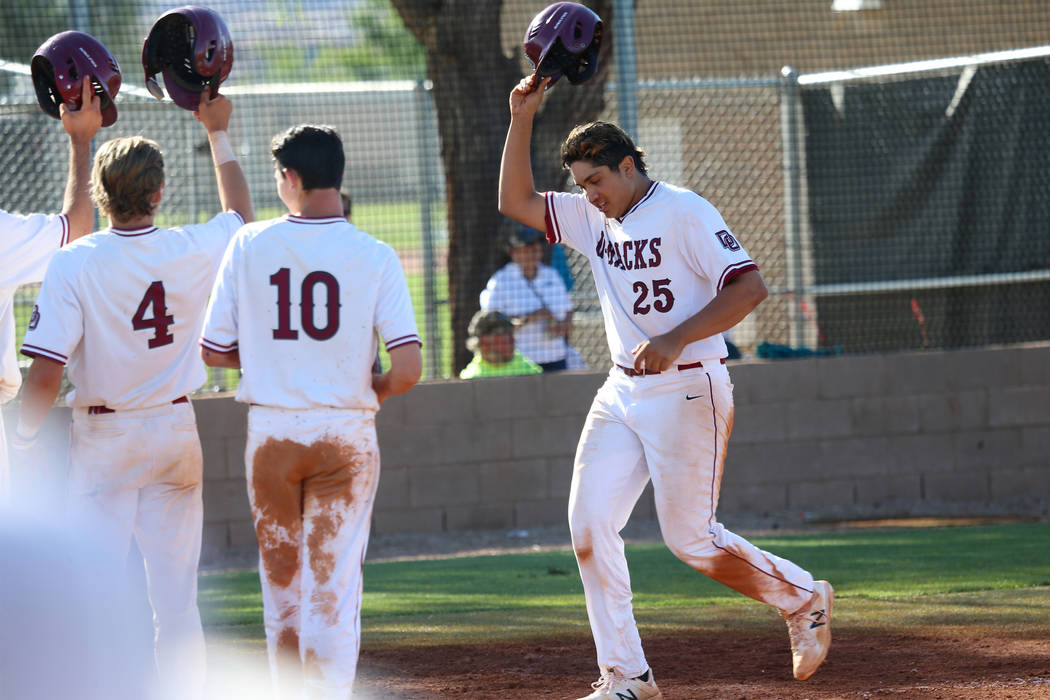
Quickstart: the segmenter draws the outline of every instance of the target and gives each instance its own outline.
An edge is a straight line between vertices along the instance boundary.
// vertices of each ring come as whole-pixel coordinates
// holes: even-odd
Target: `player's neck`
[[[633,190],[632,198],[628,205],[624,211],[625,214],[629,211],[644,197],[651,187],[652,182],[648,176],[637,173],[633,186]]]
[[[331,188],[304,191],[296,202],[297,206],[289,208],[291,214],[305,218],[319,218],[342,217],[343,207],[338,190]]]
[[[112,217],[108,218],[110,228],[122,230],[137,230],[147,228],[154,226],[154,221],[155,215],[151,215],[132,218],[125,220],[118,220]]]

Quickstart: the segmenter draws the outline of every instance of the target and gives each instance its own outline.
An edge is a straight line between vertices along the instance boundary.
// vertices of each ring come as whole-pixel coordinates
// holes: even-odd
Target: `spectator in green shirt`
[[[481,310],[474,315],[469,325],[467,346],[474,354],[474,358],[460,373],[461,379],[542,373],[540,366],[528,359],[515,348],[514,327],[511,319],[502,313],[492,310]]]

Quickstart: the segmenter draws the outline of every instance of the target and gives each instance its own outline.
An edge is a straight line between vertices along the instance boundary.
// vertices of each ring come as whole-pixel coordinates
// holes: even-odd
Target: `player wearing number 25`
[[[379,455],[374,416],[385,398],[410,390],[421,375],[420,343],[405,275],[393,249],[354,227],[344,216],[340,193],[345,161],[343,143],[331,127],[300,125],[276,136],[272,143],[277,191],[289,214],[244,227],[228,248],[213,290],[201,343],[207,364],[243,368],[236,400],[250,404],[246,453],[246,478],[260,552],[265,631],[275,697],[350,698],[359,650],[362,566],[379,475]],[[390,355],[388,372],[373,373],[379,335]]]
[[[612,366],[589,411],[577,451],[569,497],[569,523],[596,648],[600,677],[588,699],[633,697],[653,700],[662,697],[646,660],[632,612],[630,580],[620,532],[647,483],[652,480],[657,514],[665,543],[684,563],[745,595],[774,606],[788,619],[796,678],[806,680],[823,661],[830,643],[831,587],[793,563],[762,550],[724,528],[715,517],[724,460],[733,420],[732,386],[724,361],[727,351],[721,333],[735,325],[767,296],[756,266],[713,205],[691,191],[649,179],[643,153],[620,127],[602,121],[575,127],[562,146],[560,157],[582,194],[536,193],[530,163],[531,124],[550,80],[524,78],[510,95],[511,122],[504,150],[499,187],[500,212],[528,226],[546,230],[549,242],[573,246],[590,260],[605,322]]]
[[[73,409],[69,480],[71,506],[101,532],[113,557],[99,566],[123,567],[133,535],[145,561],[156,630],[156,660],[162,685],[177,698],[197,698],[203,690],[204,644],[196,600],[202,524],[202,456],[193,409],[185,396],[206,382],[206,371],[196,350],[208,295],[225,248],[241,225],[253,217],[248,187],[225,134],[233,109],[225,96],[203,101],[195,114],[208,132],[223,212],[204,224],[164,229],[153,225],[165,186],[164,160],[157,144],[141,137],[117,138],[100,146],[93,163],[91,195],[109,226],[58,251],[48,268],[21,351],[33,359],[23,393],[20,424],[35,434],[59,392],[64,364],[74,389],[66,399]]]

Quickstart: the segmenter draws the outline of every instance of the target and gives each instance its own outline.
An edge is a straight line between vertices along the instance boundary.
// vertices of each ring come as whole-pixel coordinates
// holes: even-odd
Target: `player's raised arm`
[[[68,218],[71,241],[91,233],[94,227],[94,207],[90,197],[91,141],[102,125],[100,99],[94,92],[90,77],[84,76],[82,83],[82,108],[71,109],[64,103],[59,106],[60,118],[70,141],[69,169],[64,199],[63,214]]]
[[[509,100],[511,119],[501,163],[499,186],[499,211],[506,216],[530,227],[542,231],[546,230],[544,197],[536,191],[532,171],[530,149],[534,117],[542,102],[545,89],[550,79],[545,79],[538,83],[534,75],[522,79],[512,91]]]
[[[253,221],[254,216],[248,184],[230,143],[227,131],[233,108],[231,102],[222,94],[210,99],[202,94],[198,109],[194,114],[206,128],[217,179],[220,202],[224,211],[237,211],[246,223]]]

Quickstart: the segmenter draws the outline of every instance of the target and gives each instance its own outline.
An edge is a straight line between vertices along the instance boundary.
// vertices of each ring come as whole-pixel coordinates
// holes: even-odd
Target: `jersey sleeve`
[[[699,197],[700,203],[693,215],[686,218],[684,222],[683,243],[685,258],[691,268],[711,281],[717,292],[724,288],[732,279],[744,273],[758,268],[746,251],[729,229],[721,215],[713,205]]]
[[[545,192],[547,240],[551,244],[564,243],[586,254],[594,245],[596,237],[602,230],[603,216],[595,207],[588,203],[584,195],[554,192]]]
[[[388,351],[400,346],[412,343],[421,345],[410,295],[406,279],[399,260],[393,250],[389,249],[380,284],[375,314],[375,326]]]
[[[236,238],[226,249],[221,260],[205,314],[205,321],[200,342],[204,348],[221,353],[230,353],[238,349],[238,317],[236,280],[241,248],[242,238]]]
[[[69,240],[69,224],[66,215],[52,215],[36,214],[21,216],[0,211],[0,260],[4,261],[0,269],[0,287],[13,287],[42,280],[52,255]]]
[[[78,284],[75,278],[76,260],[70,254],[59,254],[54,257],[46,272],[21,348],[22,354],[32,357],[43,357],[66,364],[83,337],[84,320],[82,307],[76,292]]]

